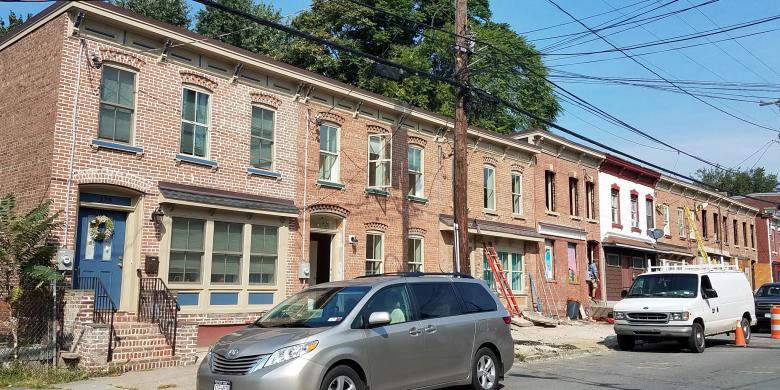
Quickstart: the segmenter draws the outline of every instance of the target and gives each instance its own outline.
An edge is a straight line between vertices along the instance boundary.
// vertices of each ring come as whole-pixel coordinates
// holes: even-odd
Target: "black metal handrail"
[[[91,277],[78,277],[78,289],[93,290],[95,293],[93,309],[93,322],[109,325],[109,340],[107,362],[111,362],[113,358],[113,351],[115,334],[114,323],[114,319],[117,308],[109,293],[109,291],[105,286],[99,277],[89,276]]]
[[[140,277],[138,317],[139,321],[146,321],[158,324],[160,331],[166,339],[172,350],[172,355],[175,355],[178,314],[180,307],[176,297],[168,288],[165,284],[162,279],[154,277],[148,278]]]

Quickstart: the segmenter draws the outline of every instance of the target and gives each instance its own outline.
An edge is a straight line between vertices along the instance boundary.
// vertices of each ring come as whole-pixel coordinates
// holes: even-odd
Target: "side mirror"
[[[705,289],[704,288],[703,293],[705,299],[713,298],[717,298],[718,296],[716,290],[712,289]]]
[[[628,290],[624,289],[625,290],[622,290],[620,294],[621,298],[625,298],[628,294]]]
[[[391,320],[390,313],[386,312],[374,312],[370,314],[368,321],[368,327],[376,327],[390,324]]]

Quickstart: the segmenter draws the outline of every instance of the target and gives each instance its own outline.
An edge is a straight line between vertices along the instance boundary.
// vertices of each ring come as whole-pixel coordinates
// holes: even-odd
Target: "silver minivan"
[[[375,390],[439,388],[455,385],[470,385],[473,389],[493,390],[513,364],[514,350],[510,330],[511,317],[484,282],[463,275],[407,273],[394,275],[384,275],[316,285],[290,297],[247,328],[225,336],[213,346],[198,369],[198,390],[288,389],[293,390]]]

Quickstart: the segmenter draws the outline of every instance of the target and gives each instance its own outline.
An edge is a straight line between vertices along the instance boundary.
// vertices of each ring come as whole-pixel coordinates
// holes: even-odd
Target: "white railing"
[[[698,264],[694,265],[690,264],[685,264],[684,262],[675,264],[669,263],[663,264],[659,266],[650,266],[649,272],[681,271],[741,271],[737,265],[713,263],[711,264]]]

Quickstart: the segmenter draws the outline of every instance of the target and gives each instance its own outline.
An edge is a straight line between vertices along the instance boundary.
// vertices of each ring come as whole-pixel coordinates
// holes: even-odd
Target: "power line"
[[[576,23],[577,22],[572,21],[566,22],[542,28],[540,28],[518,33],[521,35],[526,35],[535,32],[542,31],[554,28]],[[620,10],[633,7],[640,4],[652,0],[643,0],[627,5],[623,6],[619,8]],[[586,20],[612,13],[616,11],[608,11],[589,16],[582,19]]]

